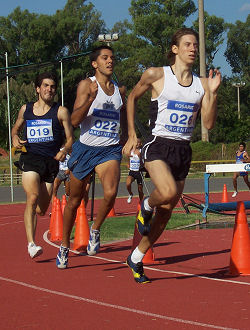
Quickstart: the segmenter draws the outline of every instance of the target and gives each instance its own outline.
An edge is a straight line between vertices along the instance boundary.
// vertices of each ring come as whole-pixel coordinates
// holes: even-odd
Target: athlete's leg
[[[176,182],[177,190],[175,197],[171,199],[171,200],[168,204],[157,206],[155,216],[149,233],[148,236],[143,236],[138,246],[139,250],[144,254],[146,253],[149,248],[153,246],[164,230],[167,224],[171,217],[174,206],[175,207],[179,200],[184,188],[185,180],[181,181]]]
[[[28,243],[34,242],[35,231],[36,227],[36,207],[37,207],[40,188],[40,177],[38,173],[31,171],[27,172],[23,172],[22,175],[22,183],[24,190],[26,194],[26,205],[24,213],[24,221],[27,239]]]
[[[249,189],[250,189],[250,183],[248,179],[248,174],[247,174],[243,176],[243,178],[245,182]]]
[[[65,192],[66,196],[69,196],[70,194],[70,182],[67,178],[65,181]]]
[[[96,166],[95,170],[101,182],[103,189],[104,197],[97,212],[97,216],[92,226],[92,229],[99,230],[101,226],[107,215],[112,208],[114,204],[118,189],[118,186],[120,178],[120,163],[116,160],[111,160],[106,162],[105,162]]]
[[[132,191],[131,186],[134,181],[135,180],[132,176],[128,175],[126,181],[126,187],[129,194],[129,195],[133,195]]]
[[[83,198],[85,206],[86,209],[89,199],[89,192],[91,184],[89,181],[86,185],[86,187],[84,191]]]
[[[142,184],[138,184],[138,191],[140,202],[143,200],[144,196],[143,189],[143,185]]]
[[[233,184],[235,192],[237,192],[237,178],[239,177],[239,173],[237,172],[236,171],[233,175]]]
[[[57,194],[59,187],[61,184],[62,180],[57,177],[56,177],[54,181],[53,188],[53,198],[57,196]]]
[[[79,206],[83,197],[83,192],[89,179],[89,176],[88,176],[82,180],[77,179],[71,172],[70,174],[70,193],[69,198],[64,210],[63,223],[63,233],[62,246],[66,247],[70,247],[70,237],[73,225],[75,220],[77,209]]]
[[[148,202],[150,207],[153,207],[170,204],[172,200],[175,201],[177,193],[178,194],[176,182],[172,174],[170,169],[166,163],[160,160],[153,160],[155,161],[145,162],[145,166],[150,176],[155,188],[151,194],[150,194]]]

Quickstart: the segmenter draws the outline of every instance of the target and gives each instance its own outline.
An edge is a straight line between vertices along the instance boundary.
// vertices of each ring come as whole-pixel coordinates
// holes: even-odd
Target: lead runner
[[[134,122],[135,107],[138,99],[148,90],[152,90],[150,121],[151,135],[145,143],[142,149],[142,159],[155,187],[150,196],[145,198],[141,204],[141,210],[136,218],[138,230],[143,236],[139,244],[127,259],[127,263],[132,271],[135,281],[139,283],[146,283],[151,281],[144,273],[142,259],[146,253],[153,245],[162,233],[171,216],[173,209],[177,203],[183,191],[186,177],[190,167],[192,153],[190,142],[195,123],[199,110],[201,111],[204,125],[207,129],[212,129],[216,121],[217,109],[217,93],[221,80],[221,74],[217,69],[209,71],[209,78],[200,78],[191,71],[198,52],[198,34],[190,28],[182,28],[173,35],[171,43],[171,48],[168,54],[170,66],[149,68],[143,73],[141,78],[128,97],[127,109],[128,125],[128,140],[122,151],[128,156],[136,149],[137,139]],[[151,220],[155,209],[155,218]]]
[[[114,204],[117,193],[120,176],[120,163],[122,156],[122,147],[120,143],[123,138],[119,136],[120,125],[123,134],[126,134],[127,129],[126,122],[126,110],[124,106],[125,94],[125,88],[119,88],[117,84],[111,79],[113,72],[115,60],[112,48],[108,46],[100,46],[93,50],[90,55],[90,61],[92,66],[95,70],[95,75],[80,82],[77,90],[77,94],[71,119],[72,124],[76,127],[80,124],[81,131],[79,140],[73,144],[71,157],[68,162],[68,167],[70,170],[70,195],[64,211],[63,234],[62,244],[57,255],[56,264],[59,269],[67,268],[70,243],[70,236],[76,214],[77,209],[83,197],[92,172],[96,172],[102,184],[104,196],[99,207],[96,218],[94,221],[90,230],[90,237],[87,249],[88,255],[95,255],[98,251],[100,247],[100,228],[107,215],[112,208]]]

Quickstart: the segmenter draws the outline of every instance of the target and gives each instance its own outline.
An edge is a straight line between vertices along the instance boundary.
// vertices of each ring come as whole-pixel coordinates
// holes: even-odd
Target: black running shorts
[[[151,135],[143,146],[141,154],[142,159],[143,163],[148,162],[155,160],[161,160],[165,162],[169,166],[174,177],[176,181],[180,181],[185,179],[188,174],[191,162],[192,156],[192,150],[189,141],[181,141],[168,139]]]
[[[18,166],[22,171],[27,172],[32,171],[38,173],[40,176],[41,182],[45,182],[52,183],[56,177],[59,170],[59,162],[53,158],[27,152],[28,153],[21,153],[18,164]]]
[[[130,176],[134,178],[137,182],[138,186],[140,184],[141,186],[143,182],[142,180],[142,176],[143,174],[139,171],[134,171],[130,170],[128,174],[128,176]]]

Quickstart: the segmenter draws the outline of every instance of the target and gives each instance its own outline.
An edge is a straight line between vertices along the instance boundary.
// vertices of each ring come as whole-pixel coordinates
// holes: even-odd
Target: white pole
[[[63,80],[63,63],[61,59],[61,102],[63,107],[64,105],[64,95]]]
[[[11,134],[11,130],[10,111],[10,103],[9,90],[9,86],[8,67],[8,55],[6,51],[5,55],[6,61],[6,77],[7,95],[7,99],[8,117],[8,121],[9,139],[9,164],[10,168],[11,186],[11,202],[15,201],[14,200],[13,195],[13,181],[12,162],[12,156],[11,147],[12,143]]]
[[[206,65],[205,46],[205,36],[204,17],[204,1],[202,0],[198,0],[199,23],[199,44],[200,64],[200,76],[202,77],[206,77]],[[209,141],[209,137],[208,130],[204,125],[202,115],[201,118],[201,125],[202,141],[210,142]]]
[[[237,93],[238,107],[238,118],[240,121],[240,86],[238,86],[237,89]]]

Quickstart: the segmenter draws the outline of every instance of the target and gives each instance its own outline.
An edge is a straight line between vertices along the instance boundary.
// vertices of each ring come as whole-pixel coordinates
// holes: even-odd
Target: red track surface
[[[192,230],[188,231],[169,231],[164,233],[154,248],[156,263],[145,266],[145,272],[152,280],[151,284],[139,285],[133,280],[131,272],[124,263],[132,244],[131,240],[104,245],[96,257],[82,256],[70,253],[69,268],[65,270],[58,270],[55,265],[55,259],[58,249],[46,241],[49,217],[39,218],[36,242],[44,247],[43,255],[32,261],[27,254],[25,234],[22,216],[25,204],[0,205],[1,270],[0,275],[1,297],[0,324],[2,329],[162,329],[199,329],[203,328],[226,329],[249,329],[250,319],[250,276],[230,277],[228,270],[233,229]],[[116,213],[125,208],[128,213],[130,207],[136,211],[137,201],[135,200],[129,207],[123,199],[117,199],[115,207]]]

